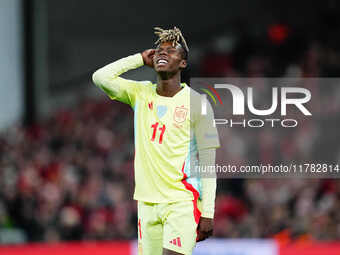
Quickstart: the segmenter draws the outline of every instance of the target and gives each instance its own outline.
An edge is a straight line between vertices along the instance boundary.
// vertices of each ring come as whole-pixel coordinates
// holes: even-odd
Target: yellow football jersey
[[[110,98],[130,105],[134,110],[135,158],[135,188],[134,199],[146,202],[159,203],[193,200],[200,196],[201,184],[199,176],[190,174],[193,167],[198,164],[197,155],[198,150],[208,148],[219,148],[219,142],[216,128],[212,127],[213,117],[212,108],[208,107],[208,115],[200,115],[200,95],[184,83],[181,84],[182,89],[172,97],[159,96],[156,91],[157,85],[149,81],[136,81],[124,79],[118,76],[127,71],[142,66],[143,62],[141,54],[135,54],[112,63],[98,70],[93,76],[94,83],[102,89]]]

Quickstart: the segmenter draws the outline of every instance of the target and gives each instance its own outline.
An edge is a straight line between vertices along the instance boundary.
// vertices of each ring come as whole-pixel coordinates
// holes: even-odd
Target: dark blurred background
[[[0,27],[2,32],[0,42],[0,129],[0,243],[45,242],[80,240],[119,240],[136,238],[136,203],[132,200],[133,186],[133,112],[128,106],[110,100],[92,84],[91,75],[96,69],[122,57],[153,47],[155,39],[152,27],[159,26],[166,28],[177,26],[182,30],[190,49],[189,66],[182,78],[187,81],[194,77],[340,77],[340,2],[335,0],[315,1],[272,1],[268,0],[246,1],[104,1],[0,0]],[[335,179],[275,179],[241,179],[227,180],[219,180],[216,208],[215,236],[230,238],[276,238],[281,242],[328,240],[340,240],[340,182]],[[307,125],[297,131],[290,139],[276,143],[268,133],[262,133],[257,140],[237,134],[228,136],[229,149],[226,143],[218,153],[219,159],[234,161],[256,156],[259,162],[275,162],[273,152],[288,160],[295,154],[310,160],[332,142],[331,160],[339,163],[340,153],[338,144],[339,103],[327,112],[334,121],[330,129]],[[141,80],[156,80],[153,70],[144,67],[129,73],[126,77]],[[340,90],[335,90],[333,100],[340,99]]]

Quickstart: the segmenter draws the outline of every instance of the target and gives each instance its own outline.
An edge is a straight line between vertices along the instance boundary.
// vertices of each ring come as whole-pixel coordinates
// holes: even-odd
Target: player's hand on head
[[[153,58],[155,53],[155,49],[148,49],[142,52],[142,54],[143,60],[145,65],[146,65],[153,68]]]
[[[212,236],[213,232],[213,219],[201,217],[198,226],[198,231],[197,240],[195,241],[199,242],[204,240],[211,236]]]

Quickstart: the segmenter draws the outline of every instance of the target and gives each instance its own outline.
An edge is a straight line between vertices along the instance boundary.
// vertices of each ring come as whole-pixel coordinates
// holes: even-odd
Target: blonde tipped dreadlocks
[[[189,49],[183,36],[180,30],[176,27],[173,28],[175,29],[170,29],[166,30],[158,27],[155,27],[155,34],[159,36],[159,38],[155,43],[155,44],[159,44],[165,42],[172,42],[173,46],[174,47],[179,44],[182,45],[185,50],[185,51],[189,52]]]

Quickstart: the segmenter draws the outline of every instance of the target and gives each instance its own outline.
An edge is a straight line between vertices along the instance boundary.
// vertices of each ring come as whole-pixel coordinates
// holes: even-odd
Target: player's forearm
[[[105,91],[114,91],[119,89],[119,81],[118,77],[122,74],[130,70],[135,69],[144,65],[142,55],[139,53],[118,60],[99,69],[93,74],[92,78],[95,85],[101,88]]]
[[[202,190],[202,217],[211,218],[215,217],[214,216],[215,207],[216,187],[216,177],[214,172],[211,176],[202,176],[201,178]],[[204,149],[199,151],[199,163],[202,167],[215,165],[216,149],[214,148],[210,148],[212,149]]]

